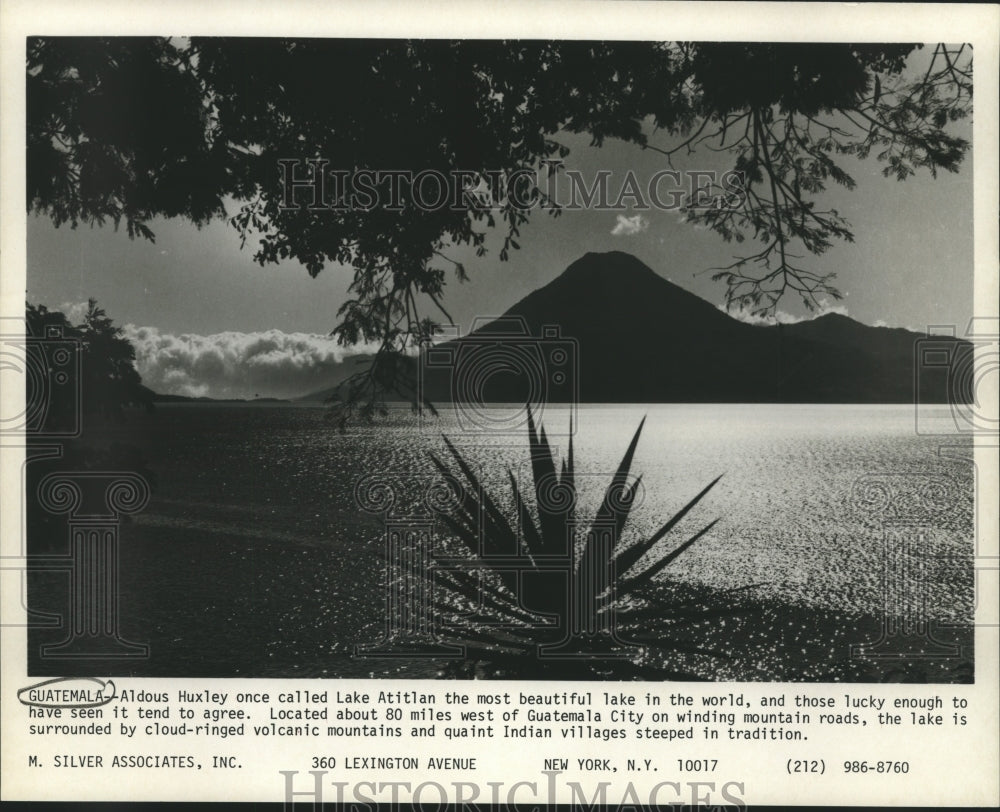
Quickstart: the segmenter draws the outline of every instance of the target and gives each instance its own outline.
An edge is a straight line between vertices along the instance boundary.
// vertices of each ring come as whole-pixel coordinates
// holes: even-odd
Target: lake
[[[160,405],[153,415],[132,415],[115,439],[141,447],[155,478],[152,500],[122,530],[122,627],[129,637],[151,642],[152,660],[131,673],[211,675],[420,675],[422,667],[351,660],[354,645],[380,637],[384,621],[383,516],[359,509],[355,487],[364,477],[377,477],[402,493],[389,518],[407,515],[406,491],[437,478],[429,452],[449,461],[442,434],[452,438],[503,508],[512,508],[507,469],[530,491],[526,429],[504,424],[505,432],[473,430],[488,414],[445,412],[437,419],[421,419],[404,410],[393,411],[387,421],[340,434],[314,405]],[[968,628],[973,610],[973,474],[971,438],[930,436],[920,435],[913,405],[654,405],[547,407],[538,417],[560,457],[566,455],[571,417],[578,484],[577,517],[591,517],[640,420],[647,417],[631,469],[643,486],[623,532],[623,542],[650,535],[717,475],[723,479],[663,541],[665,551],[717,519],[719,523],[663,572],[669,582],[707,592],[745,586],[754,599],[796,617],[818,618],[813,637],[826,635],[845,618],[863,617],[876,627],[890,605],[917,606],[931,622]],[[829,650],[828,640],[790,641],[761,640],[765,649],[744,658],[740,679],[823,678],[810,645]],[[801,674],[781,670],[782,650],[803,643]],[[57,582],[39,575],[33,595],[42,601]],[[903,590],[886,591],[886,571],[907,579]],[[948,407],[924,407],[921,417],[946,418]],[[902,539],[908,546],[902,555],[885,550]],[[494,429],[510,413],[494,410]]]

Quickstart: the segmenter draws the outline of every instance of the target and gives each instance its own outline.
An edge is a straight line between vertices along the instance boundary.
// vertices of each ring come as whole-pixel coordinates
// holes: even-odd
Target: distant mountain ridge
[[[355,374],[365,370],[375,357],[371,354],[360,354],[346,357],[339,363],[335,371],[329,378],[326,384],[322,389],[311,392],[293,399],[299,402],[325,402],[339,394],[339,385]]]
[[[946,366],[927,367],[914,361],[923,335],[898,328],[871,327],[836,313],[793,324],[755,325],[737,320],[706,301],[664,279],[635,257],[618,251],[600,254],[590,253],[570,265],[558,278],[523,298],[503,315],[466,336],[436,347],[425,360],[425,391],[431,401],[523,402],[534,394],[559,403],[579,397],[580,402],[742,402],[893,403],[971,401],[971,375],[959,381],[959,392],[950,392]],[[972,344],[956,338],[933,337],[934,348],[958,365],[971,363]],[[560,349],[576,358],[560,364]],[[518,330],[526,330],[531,338],[517,339]],[[548,328],[549,337],[537,342]]]
[[[229,404],[238,403],[255,403],[259,404],[272,403],[288,403],[287,399],[272,397],[236,398],[216,398],[205,396],[190,396],[155,392],[140,383],[139,389],[146,394],[150,402],[163,404],[176,403],[194,403],[198,404],[213,403]]]

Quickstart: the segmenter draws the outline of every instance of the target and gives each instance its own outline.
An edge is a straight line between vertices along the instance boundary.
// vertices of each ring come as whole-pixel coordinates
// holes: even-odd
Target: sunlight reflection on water
[[[939,438],[915,435],[912,406],[750,405],[679,405],[582,406],[575,409],[574,453],[579,479],[578,518],[591,518],[641,418],[647,417],[631,472],[642,477],[644,492],[626,524],[624,541],[649,535],[716,476],[725,474],[719,484],[663,542],[668,549],[718,517],[720,523],[669,568],[671,578],[719,588],[761,583],[759,593],[810,606],[876,612],[882,607],[883,535],[901,522],[912,528],[916,549],[926,552],[922,570],[930,615],[943,618],[962,617],[972,609],[968,567],[973,531],[973,478],[971,461],[938,455]],[[234,521],[252,505],[254,531],[314,544],[371,545],[379,536],[378,522],[358,511],[353,490],[361,476],[382,472],[436,474],[427,451],[449,460],[441,434],[447,435],[479,470],[485,484],[501,504],[511,505],[508,467],[524,486],[530,483],[526,429],[510,435],[463,433],[453,411],[444,411],[438,420],[423,423],[407,411],[394,412],[386,424],[358,428],[343,437],[324,421],[321,408],[230,408],[196,431],[199,442],[188,447],[178,438],[161,464],[178,469],[154,498],[151,512],[173,500],[193,521]],[[548,406],[540,418],[559,457],[566,455],[570,408]],[[872,483],[888,484],[893,505],[866,503],[857,493]],[[212,502],[192,498],[199,481],[216,483]],[[173,409],[172,418],[186,424],[195,418],[193,410]],[[957,439],[971,449],[969,438]]]

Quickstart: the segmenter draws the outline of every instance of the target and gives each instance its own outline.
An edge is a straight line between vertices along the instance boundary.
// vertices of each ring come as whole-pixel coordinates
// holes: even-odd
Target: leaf
[[[628,448],[605,492],[604,498],[595,518],[592,529],[613,525],[615,531],[613,537],[616,543],[619,538],[621,530],[627,518],[635,493],[635,488],[627,489],[625,485],[640,435],[644,426],[646,417],[644,416],[635,432]]]
[[[508,475],[515,502],[515,509],[518,513],[522,530],[524,535],[524,540],[533,566],[535,564],[533,556],[540,554],[545,550],[543,540],[521,496],[512,472],[508,470]]]
[[[553,454],[542,427],[540,434],[536,434],[535,426],[530,406],[527,405],[527,421],[530,455],[542,543],[540,554],[557,554],[563,551],[567,536],[567,529],[565,516],[562,512],[551,510],[545,489],[559,482],[556,472]]]
[[[651,579],[715,526],[719,520],[717,518],[698,533],[644,571],[625,580],[622,586],[623,591],[628,591],[641,580],[647,580]]]
[[[638,483],[630,488],[625,485],[637,445],[646,417],[640,423],[625,454],[605,492],[602,504],[598,510],[590,530],[585,537],[584,548],[574,576],[578,591],[584,604],[599,607],[605,599],[605,582],[614,577],[613,558],[614,550],[633,502]]]
[[[667,522],[651,537],[647,541],[635,544],[621,551],[616,558],[616,567],[623,576],[674,527],[721,479],[722,474],[703,489]]]
[[[490,555],[515,555],[517,551],[517,535],[498,508],[487,492],[481,485],[471,468],[447,437],[443,437],[445,443],[472,487],[480,503],[485,510],[486,527],[483,538],[488,544],[489,548],[483,551]]]

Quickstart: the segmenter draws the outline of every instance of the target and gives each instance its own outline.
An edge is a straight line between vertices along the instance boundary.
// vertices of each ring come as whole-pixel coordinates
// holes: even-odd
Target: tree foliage
[[[74,398],[57,398],[48,405],[57,417],[68,410],[79,408],[85,431],[96,421],[121,421],[124,417],[124,409],[131,407],[152,409],[151,391],[141,384],[141,377],[135,367],[135,349],[125,337],[122,327],[116,326],[94,299],[90,299],[82,322],[73,325],[62,311],[48,309],[45,305],[26,304],[26,320],[27,334],[45,341],[50,328],[58,328],[59,338],[79,342],[81,353],[79,369],[80,379],[71,383],[79,395],[79,402]],[[39,354],[39,364],[44,366],[45,358],[42,343],[29,345],[29,351]]]
[[[442,297],[449,274],[464,280],[467,268],[446,256],[449,246],[471,246],[483,256],[491,229],[503,233],[502,260],[519,247],[520,229],[535,211],[558,215],[561,206],[536,182],[511,199],[495,172],[537,171],[545,161],[568,156],[560,133],[589,133],[593,146],[613,137],[663,154],[667,162],[700,148],[726,152],[744,179],[745,194],[736,208],[688,208],[687,220],[706,226],[726,240],[755,246],[717,274],[729,304],[768,314],[787,293],[814,307],[821,296],[840,297],[831,277],[808,269],[796,250],[819,255],[836,239],[853,240],[850,224],[840,212],[817,205],[828,183],[854,187],[841,157],[875,155],[887,176],[903,180],[918,171],[955,171],[970,146],[948,126],[972,113],[972,48],[938,45],[924,55],[920,76],[906,70],[907,59],[920,45],[517,41],[292,40],[273,38],[112,39],[32,38],[28,45],[27,206],[61,224],[124,222],[129,235],[154,239],[148,223],[157,215],[184,217],[199,225],[225,215],[262,265],[295,258],[314,276],[332,262],[351,267],[355,276],[333,332],[341,342],[378,341],[382,349],[369,372],[352,380],[354,391],[366,396],[397,387],[407,346],[432,334],[436,325],[420,309],[433,306],[448,318]],[[404,187],[401,207],[344,205],[344,184],[374,170],[472,172],[498,205],[416,206]],[[298,189],[297,207],[284,207],[281,160],[328,159],[323,171],[332,207],[313,206],[313,189]],[[391,191],[391,176],[373,190],[385,201]]]
[[[127,408],[153,409],[152,393],[144,386],[134,365],[135,353],[132,345],[94,299],[90,299],[83,320],[73,324],[64,312],[26,302],[26,333],[29,337],[26,348],[32,368],[54,374],[48,363],[53,353],[69,344],[79,347],[79,364],[64,385],[44,386],[35,381],[38,390],[25,392],[28,398],[46,397],[46,429],[73,433],[60,436],[57,443],[45,435],[27,434],[28,461],[25,471],[28,550],[39,553],[65,551],[68,537],[67,516],[49,511],[37,496],[39,487],[47,475],[57,473],[68,475],[96,472],[135,472],[153,486],[156,480],[141,449],[131,443],[119,424],[125,421]]]

